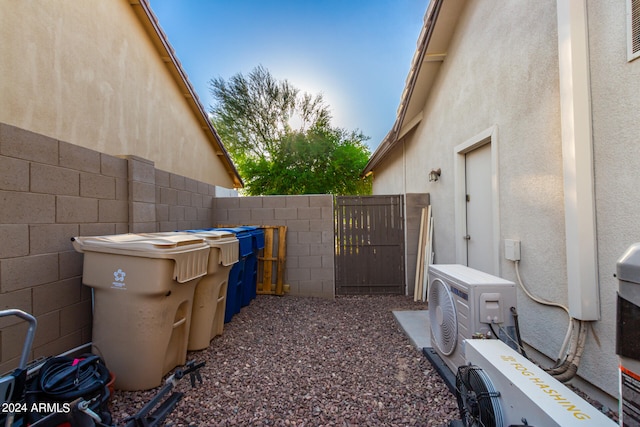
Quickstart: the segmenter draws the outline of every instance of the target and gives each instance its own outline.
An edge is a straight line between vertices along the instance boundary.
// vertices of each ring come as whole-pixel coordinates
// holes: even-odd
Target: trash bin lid
[[[235,233],[220,229],[194,229],[192,230],[184,230],[184,232],[189,233],[196,234],[203,238],[210,239],[219,239],[230,238],[235,239],[236,237]]]
[[[619,280],[640,284],[640,243],[635,243],[630,246],[617,262],[617,271],[616,275]]]
[[[219,231],[193,230],[187,230],[183,231],[162,232],[148,233],[143,233],[139,235],[152,238],[157,237],[163,238],[166,237],[171,239],[173,235],[174,236],[178,235],[185,236],[193,238],[193,237],[204,240],[220,241],[231,240],[236,240],[236,236],[232,233]]]
[[[235,227],[233,228],[215,228],[209,230],[215,230],[234,233],[239,242],[239,257],[245,257],[253,254],[252,241],[252,235],[250,231],[245,229],[241,227]]]
[[[239,242],[234,233],[222,230],[186,230],[186,232],[191,233],[196,236],[203,238],[212,248],[219,248],[219,258],[218,263],[222,265],[227,266],[237,263],[239,258]]]
[[[161,252],[166,253],[197,249],[202,247],[206,244],[203,238],[188,234],[163,235],[141,234],[127,233],[129,234],[108,235],[102,236],[72,237],[73,246],[80,252],[89,250],[98,251],[102,249],[112,248],[130,251],[153,252]]]
[[[173,279],[181,283],[206,275],[208,259],[210,248],[203,238],[186,234],[180,234],[161,236],[128,233],[128,234],[97,236],[75,237],[71,239],[76,252],[91,252],[149,258],[170,259],[175,261]]]

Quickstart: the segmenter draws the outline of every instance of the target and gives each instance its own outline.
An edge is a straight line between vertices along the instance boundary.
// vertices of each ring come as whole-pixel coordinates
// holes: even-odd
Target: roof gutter
[[[217,154],[220,158],[236,188],[243,187],[243,183],[238,172],[208,116],[189,80],[174,52],[165,34],[159,25],[158,20],[148,4],[148,0],[128,0],[137,16],[142,22],[163,60],[171,70],[179,86],[206,134],[207,135]]]
[[[406,85],[401,98],[401,102],[398,110],[396,120],[392,129],[386,136],[370,158],[366,166],[361,175],[366,176],[370,175],[374,169],[406,133],[406,132],[401,133],[409,103],[416,85],[418,75],[422,66],[430,40],[434,30],[438,15],[444,0],[431,0],[429,7],[425,15],[424,26],[420,36],[418,47],[413,59]]]

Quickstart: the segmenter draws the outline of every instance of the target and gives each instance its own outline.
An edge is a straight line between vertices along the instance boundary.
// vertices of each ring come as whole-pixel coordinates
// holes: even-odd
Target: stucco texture
[[[640,128],[637,113],[640,109],[640,59],[628,63],[626,48],[627,39],[625,2],[610,0],[590,0],[588,4],[589,22],[589,44],[591,83],[596,207],[597,211],[598,257],[602,321],[594,325],[600,339],[600,346],[592,346],[593,350],[584,356],[589,367],[593,366],[594,375],[611,376],[617,364],[612,355],[615,343],[616,295],[618,284],[614,276],[617,260],[631,244],[640,241],[640,194],[638,188],[640,165],[640,146],[638,139]]]
[[[455,240],[455,147],[495,126],[492,149],[497,151],[497,177],[499,230],[500,276],[516,282],[514,264],[504,258],[504,239],[520,239],[522,247],[521,276],[532,292],[546,299],[568,305],[565,245],[565,225],[556,0],[533,1],[504,1],[466,2],[444,61],[423,110],[423,118],[415,132],[404,139],[375,171],[374,194],[424,192],[430,193],[434,219],[435,263],[456,263]],[[640,61],[627,62],[625,3],[613,0],[588,0],[587,4],[592,107],[598,261],[601,320],[593,322],[579,371],[581,377],[612,396],[617,396],[618,378],[615,339],[617,280],[613,277],[616,261],[629,245],[639,240],[640,232],[638,178],[640,167],[640,124],[634,111],[640,110]],[[523,340],[554,360],[558,353],[566,331],[567,317],[561,310],[535,304],[519,290],[518,303]],[[431,168],[442,168],[440,181],[429,183],[427,174]]]
[[[54,2],[25,1],[5,2],[0,10],[0,54],[3,59],[0,63],[2,103],[0,109],[0,121],[18,127],[112,155],[135,155],[153,161],[158,168],[211,184],[231,188],[233,183],[193,112],[128,1],[112,1],[106,2],[61,0]]]

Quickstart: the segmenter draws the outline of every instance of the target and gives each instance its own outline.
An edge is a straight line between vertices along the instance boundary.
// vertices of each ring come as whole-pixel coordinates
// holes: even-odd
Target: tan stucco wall
[[[389,155],[381,167],[375,169],[373,180],[373,187],[376,194],[382,195],[401,194],[405,193],[405,185],[404,181],[405,175],[403,171],[404,148],[400,145],[393,151]],[[384,166],[388,165],[394,165],[388,168]]]
[[[495,125],[498,155],[499,213],[499,275],[510,280],[516,281],[513,263],[504,259],[504,238],[522,241],[521,275],[533,293],[567,305],[563,174],[559,87],[556,0],[534,2],[505,0],[467,3],[439,75],[424,109],[424,117],[416,132],[374,171],[374,194],[401,192],[429,192],[433,209],[436,263],[455,263],[454,148]],[[634,113],[640,109],[640,61],[626,62],[625,3],[614,0],[588,0],[590,72],[591,76],[598,260],[602,320],[593,323],[596,339],[591,331],[578,374],[612,396],[618,396],[617,357],[615,353],[615,300],[617,281],[613,276],[616,260],[630,244],[640,240],[640,193],[637,188],[640,165],[640,123]],[[557,356],[566,331],[567,317],[562,311],[534,304],[519,291],[518,302],[523,339],[551,358]],[[428,170],[442,167],[442,177],[438,183],[428,183]]]
[[[158,168],[211,184],[231,188],[233,183],[164,63],[155,49],[128,1],[61,0],[57,1],[3,1],[0,10],[0,76],[0,91],[2,98],[0,105],[0,122],[12,125],[112,155],[135,155],[153,161]]]

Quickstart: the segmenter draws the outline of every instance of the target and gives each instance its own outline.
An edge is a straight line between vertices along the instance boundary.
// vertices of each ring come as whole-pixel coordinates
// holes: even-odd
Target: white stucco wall
[[[0,76],[0,95],[0,121],[68,142],[112,155],[136,155],[154,162],[157,168],[230,189],[233,183],[188,104],[141,24],[128,1],[61,0],[57,1],[4,1],[0,10]]]
[[[592,110],[595,168],[595,189],[597,217],[599,279],[600,283],[602,321],[597,324],[596,332],[602,344],[600,348],[594,345],[585,357],[586,366],[593,369],[595,376],[600,369],[609,375],[613,370],[615,361],[611,355],[615,341],[616,300],[617,280],[613,277],[617,260],[630,245],[640,241],[640,193],[638,185],[640,181],[640,146],[639,142],[640,124],[637,113],[640,109],[640,59],[627,63],[626,46],[626,17],[625,2],[613,0],[588,0],[589,22],[589,48],[592,91]]]
[[[430,194],[434,218],[434,243],[437,263],[455,263],[454,147],[495,125],[497,138],[493,143],[498,155],[500,276],[516,282],[513,262],[504,259],[504,238],[520,240],[522,245],[521,275],[534,294],[564,304],[568,304],[565,244],[565,229],[556,0],[534,1],[468,1],[424,111],[424,117],[414,134],[375,170],[374,194],[402,189],[396,183],[406,182],[405,192],[426,192]],[[601,321],[594,322],[578,374],[612,396],[617,396],[617,358],[615,354],[615,299],[617,283],[613,276],[616,260],[630,244],[640,240],[640,193],[637,188],[640,165],[640,125],[636,113],[640,106],[640,60],[628,64],[626,58],[626,36],[625,3],[615,0],[588,0],[589,47],[592,94],[598,260],[601,303]],[[566,331],[567,316],[560,310],[534,304],[520,291],[517,297],[523,339],[551,358],[556,358]],[[428,170],[442,168],[441,180],[436,183],[428,183]]]

